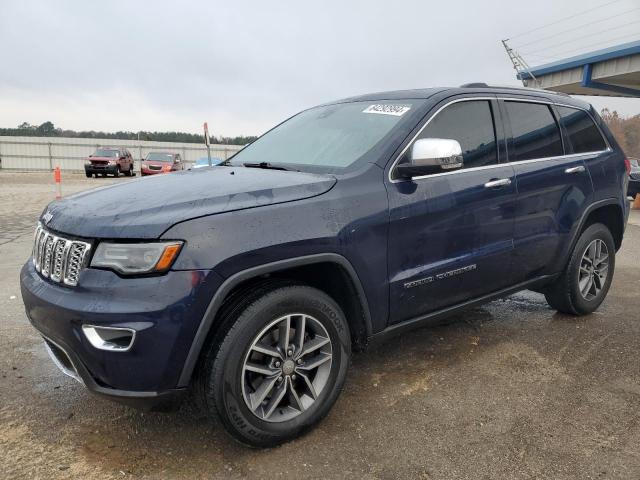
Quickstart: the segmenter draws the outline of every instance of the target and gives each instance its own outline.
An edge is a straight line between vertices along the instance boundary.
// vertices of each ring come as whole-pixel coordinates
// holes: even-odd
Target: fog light
[[[88,325],[83,325],[82,329],[85,336],[89,341],[93,347],[101,350],[123,352],[129,351],[135,340],[136,331],[129,328],[107,327],[100,327]]]

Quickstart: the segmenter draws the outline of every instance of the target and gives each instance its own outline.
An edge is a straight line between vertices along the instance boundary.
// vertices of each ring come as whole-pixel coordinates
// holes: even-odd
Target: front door
[[[391,169],[388,187],[390,214],[388,260],[390,283],[390,323],[397,323],[491,293],[511,284],[511,264],[513,247],[514,209],[516,198],[515,174],[511,165],[501,163],[503,135],[496,101],[491,99],[466,99],[451,100],[432,117],[414,141],[421,138],[440,138],[455,139],[462,145],[464,168],[453,171],[436,173],[408,180],[395,179]]]

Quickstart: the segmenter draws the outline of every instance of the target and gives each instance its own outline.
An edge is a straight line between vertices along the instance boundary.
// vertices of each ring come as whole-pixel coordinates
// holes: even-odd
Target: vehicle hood
[[[91,162],[97,161],[95,162],[102,162],[115,161],[118,159],[115,157],[103,157],[94,156],[90,157],[87,157],[87,160]]]
[[[149,160],[143,160],[141,161],[142,165],[164,166],[166,165],[171,166],[175,163],[173,162],[168,162]]]
[[[331,189],[336,182],[334,176],[241,167],[216,167],[175,173],[128,181],[76,194],[50,204],[44,212],[41,221],[52,230],[70,235],[89,238],[157,238],[172,225],[192,218],[298,200],[319,195]]]

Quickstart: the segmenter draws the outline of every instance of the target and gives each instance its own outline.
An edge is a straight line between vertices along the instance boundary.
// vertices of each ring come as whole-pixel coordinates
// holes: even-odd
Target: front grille
[[[76,240],[67,239],[56,235],[45,229],[39,224],[35,232],[32,256],[34,267],[42,276],[56,282],[76,287],[80,273],[85,265],[92,244]]]
[[[159,171],[163,168],[161,166],[151,165],[150,165],[147,167],[151,170],[155,170]]]

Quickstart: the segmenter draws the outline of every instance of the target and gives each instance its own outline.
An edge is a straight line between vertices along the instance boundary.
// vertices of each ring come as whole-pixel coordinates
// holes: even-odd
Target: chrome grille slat
[[[42,261],[41,268],[41,272],[44,277],[48,277],[50,272],[51,264],[53,249],[54,237],[48,233],[44,241],[43,248]]]
[[[83,241],[67,239],[53,234],[44,229],[41,224],[37,226],[34,238],[34,244],[32,253],[34,268],[44,277],[56,282],[76,287],[81,272],[86,265],[88,254],[91,248],[91,244]]]
[[[57,238],[53,248],[53,256],[52,265],[50,273],[50,278],[55,281],[59,282],[61,279],[63,274],[65,253],[65,246],[67,242],[65,239]]]

